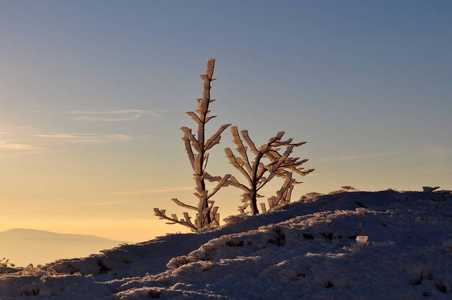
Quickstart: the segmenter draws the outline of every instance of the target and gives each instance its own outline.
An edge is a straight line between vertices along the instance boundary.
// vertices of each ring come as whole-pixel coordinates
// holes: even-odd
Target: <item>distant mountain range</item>
[[[2,232],[0,232],[0,259],[4,258],[9,259],[10,262],[18,266],[26,266],[31,263],[35,265],[48,263],[57,259],[83,257],[95,253],[99,253],[100,250],[113,248],[124,242],[94,236],[86,235],[64,234],[38,230],[17,228]]]

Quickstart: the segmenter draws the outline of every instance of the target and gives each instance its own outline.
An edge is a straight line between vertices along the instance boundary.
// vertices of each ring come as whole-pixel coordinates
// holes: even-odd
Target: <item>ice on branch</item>
[[[277,190],[277,195],[272,197],[268,198],[268,201],[269,211],[279,206],[282,206],[290,203],[291,199],[292,192],[295,184],[301,183],[292,178],[293,173],[291,172],[287,172],[285,178],[285,180],[282,186],[278,192]],[[263,213],[267,211],[265,204],[266,203],[261,203],[261,207]]]
[[[174,214],[167,216],[165,210],[156,208],[154,209],[155,215],[162,219],[169,221],[168,224],[180,224],[188,227],[195,231],[200,229],[219,225],[219,220],[218,207],[214,205],[212,198],[222,187],[226,185],[231,176],[229,174],[222,177],[218,176],[214,177],[207,173],[206,170],[209,155],[208,151],[220,142],[222,132],[232,124],[224,124],[209,138],[205,138],[205,125],[216,116],[209,116],[209,105],[216,100],[210,98],[211,82],[216,79],[213,78],[215,59],[208,59],[206,65],[206,69],[205,74],[200,76],[203,83],[203,87],[202,98],[197,99],[198,105],[198,109],[194,112],[185,113],[196,123],[197,127],[196,132],[186,126],[181,128],[184,135],[182,138],[189,161],[194,173],[194,180],[196,184],[194,194],[198,199],[198,205],[194,206],[186,204],[176,199],[172,199],[176,204],[183,207],[197,212],[194,221],[186,211],[184,217],[180,219]],[[207,191],[206,180],[218,182],[211,192]]]
[[[299,183],[292,178],[293,172],[303,177],[315,170],[313,169],[306,170],[301,166],[309,160],[305,159],[301,160],[290,156],[294,148],[304,144],[307,142],[293,143],[292,137],[284,141],[282,138],[285,132],[279,132],[266,143],[257,148],[254,143],[250,138],[247,130],[243,130],[239,133],[237,126],[232,126],[230,129],[233,137],[233,141],[236,146],[237,156],[229,147],[224,150],[229,161],[245,178],[245,183],[239,182],[236,178],[232,176],[227,180],[226,184],[234,186],[243,190],[242,200],[243,205],[238,208],[243,214],[249,205],[252,215],[258,214],[257,198],[262,197],[259,192],[264,186],[276,176],[284,178],[285,180],[283,185],[276,195],[268,199],[269,209],[289,203],[294,185]],[[261,204],[262,211],[266,211],[265,204]],[[250,158],[248,155],[248,149],[254,157]],[[284,152],[279,152],[285,147]]]

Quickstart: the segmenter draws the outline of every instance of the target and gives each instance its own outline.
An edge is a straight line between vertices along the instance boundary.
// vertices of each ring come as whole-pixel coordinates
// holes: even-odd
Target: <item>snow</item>
[[[315,193],[307,194],[300,201],[258,216],[237,216],[221,227],[188,234],[169,234],[144,243],[125,245],[84,258],[59,260],[47,265],[22,269],[5,268],[0,276],[0,299],[9,299],[22,296],[31,296],[35,299],[192,299],[424,299],[452,299],[452,194],[448,191],[436,192],[423,189],[425,192],[399,192],[392,190],[376,192],[343,191],[325,195]]]

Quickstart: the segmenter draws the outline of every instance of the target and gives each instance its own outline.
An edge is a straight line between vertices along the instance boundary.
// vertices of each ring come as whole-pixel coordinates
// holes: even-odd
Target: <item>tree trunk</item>
[[[259,211],[257,205],[257,194],[256,187],[253,187],[253,189],[250,193],[250,206],[252,214],[253,215],[258,215],[259,213]]]

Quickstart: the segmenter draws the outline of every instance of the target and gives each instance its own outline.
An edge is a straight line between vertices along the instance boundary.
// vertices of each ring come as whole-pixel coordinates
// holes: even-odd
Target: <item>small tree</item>
[[[289,202],[294,185],[297,183],[292,177],[293,172],[303,176],[311,173],[314,169],[305,170],[300,166],[309,160],[289,157],[294,148],[304,144],[307,142],[292,143],[293,139],[291,138],[285,141],[281,140],[285,132],[280,132],[266,143],[257,148],[249,136],[247,130],[241,130],[240,135],[236,125],[230,128],[233,137],[233,141],[237,146],[236,150],[240,156],[235,156],[233,152],[229,147],[224,150],[229,161],[247,179],[247,184],[241,184],[234,176],[227,179],[226,184],[235,186],[245,191],[242,197],[243,204],[239,209],[242,213],[250,205],[252,215],[259,214],[257,203],[257,197],[263,197],[257,193],[261,189],[276,176],[285,178],[285,182],[275,197],[271,197],[269,200],[270,209]],[[248,148],[254,156],[254,160],[250,160],[247,153]],[[280,154],[281,147],[286,147],[284,153]],[[263,211],[266,211],[265,205],[262,205]],[[248,146],[243,145],[244,140]],[[268,163],[264,164],[265,159]]]
[[[189,205],[182,202],[175,198],[171,199],[178,205],[188,209],[197,211],[195,222],[193,223],[188,213],[184,212],[184,219],[179,219],[175,213],[170,217],[166,215],[166,210],[154,208],[155,215],[163,219],[170,221],[168,224],[180,224],[188,227],[195,231],[200,229],[219,225],[219,220],[218,207],[214,205],[214,201],[210,199],[217,193],[220,188],[224,186],[229,179],[231,175],[228,174],[223,177],[214,177],[206,172],[206,168],[209,156],[208,150],[219,143],[221,138],[221,133],[232,124],[224,124],[208,139],[205,138],[205,125],[216,116],[208,116],[210,103],[216,101],[210,97],[211,82],[216,79],[213,76],[215,61],[214,59],[208,59],[206,65],[206,73],[200,76],[203,82],[203,89],[202,98],[197,99],[198,105],[198,109],[194,112],[189,112],[185,113],[197,124],[197,132],[195,136],[190,128],[186,127],[181,128],[184,134],[183,140],[188,157],[192,168],[194,172],[194,179],[196,183],[195,191],[194,195],[198,198],[198,206]],[[211,193],[207,190],[205,180],[217,181],[218,183]]]

